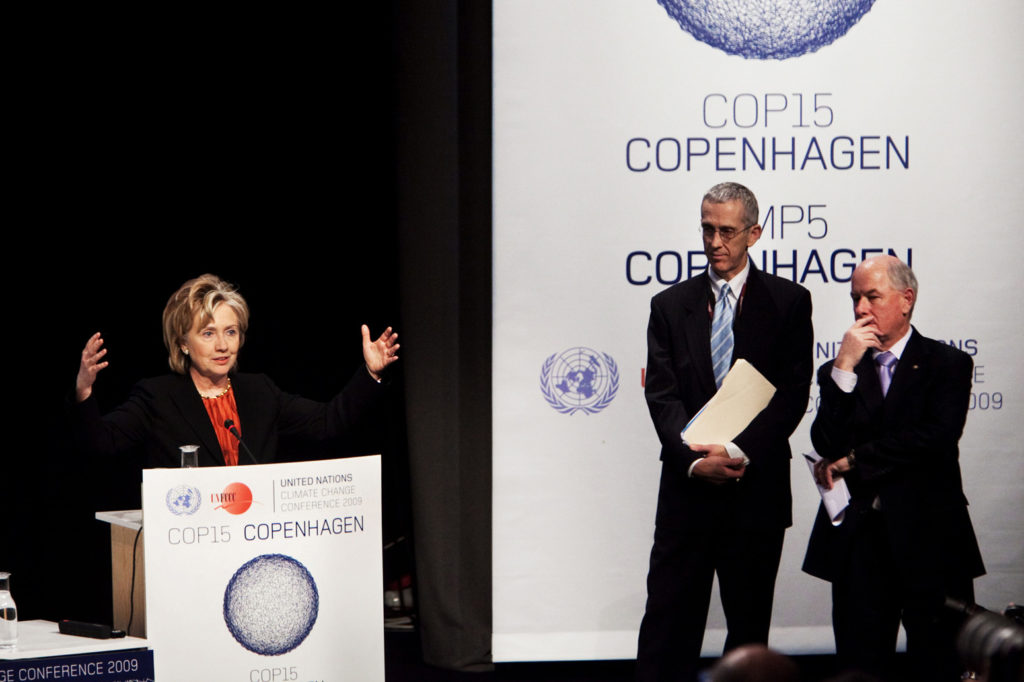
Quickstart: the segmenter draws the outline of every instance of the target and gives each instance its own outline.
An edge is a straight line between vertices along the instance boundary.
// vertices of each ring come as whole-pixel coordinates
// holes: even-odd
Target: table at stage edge
[[[18,645],[14,650],[0,649],[0,682],[14,682],[18,680],[60,680],[67,679],[108,682],[121,682],[153,680],[152,654],[147,640],[134,637],[98,639],[61,634],[56,622],[40,620],[19,621]],[[19,672],[31,669],[31,673]]]

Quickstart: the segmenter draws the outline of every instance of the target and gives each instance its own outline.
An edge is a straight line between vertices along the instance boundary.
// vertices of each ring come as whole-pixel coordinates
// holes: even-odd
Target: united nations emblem
[[[619,374],[616,363],[610,355],[582,347],[575,347],[550,356],[543,363],[540,375],[541,392],[548,404],[561,413],[572,414],[581,411],[587,414],[594,414],[605,408],[614,398],[619,386]]]
[[[168,510],[175,515],[190,515],[195,513],[199,509],[201,502],[201,497],[200,492],[197,488],[186,485],[181,485],[170,489],[167,493],[165,500]]]

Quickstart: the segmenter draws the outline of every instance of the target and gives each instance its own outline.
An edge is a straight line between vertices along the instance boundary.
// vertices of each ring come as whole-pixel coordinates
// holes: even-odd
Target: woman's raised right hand
[[[80,367],[77,375],[75,392],[77,402],[81,402],[89,398],[98,372],[107,367],[108,362],[102,359],[107,354],[107,349],[103,348],[103,341],[100,332],[96,332],[87,342],[82,352]]]

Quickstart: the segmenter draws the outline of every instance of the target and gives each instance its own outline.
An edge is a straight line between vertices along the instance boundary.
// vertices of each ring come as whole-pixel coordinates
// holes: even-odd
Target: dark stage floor
[[[427,665],[422,662],[418,633],[413,631],[396,632],[388,631],[385,635],[386,682],[495,682],[630,682],[633,678],[635,661],[600,661],[497,664],[494,671],[479,673],[461,673],[441,669]],[[800,667],[802,682],[819,682],[837,673],[834,656],[802,656],[794,658]],[[707,659],[708,666],[712,665],[716,659]]]

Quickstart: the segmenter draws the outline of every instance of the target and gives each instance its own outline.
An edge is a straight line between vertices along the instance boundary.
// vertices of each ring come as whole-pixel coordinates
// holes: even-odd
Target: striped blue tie
[[[734,343],[732,325],[734,316],[729,294],[729,283],[723,283],[714,313],[711,332],[711,353],[713,369],[717,387],[720,387],[730,368],[733,352]]]

